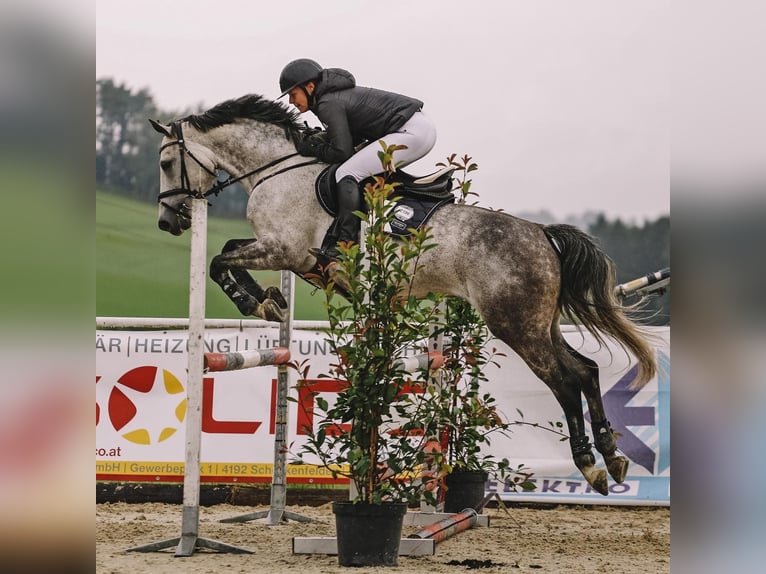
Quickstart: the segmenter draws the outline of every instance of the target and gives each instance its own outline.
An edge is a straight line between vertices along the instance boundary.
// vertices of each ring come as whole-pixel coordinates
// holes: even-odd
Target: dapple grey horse
[[[607,472],[598,468],[586,431],[581,395],[587,400],[595,448],[603,456],[608,472],[617,483],[625,480],[629,461],[619,450],[603,407],[597,364],[571,347],[563,338],[558,324],[562,313],[575,320],[602,342],[604,335],[610,336],[634,356],[637,368],[634,389],[644,385],[656,374],[655,353],[614,295],[615,275],[611,260],[587,234],[569,225],[542,225],[476,206],[453,203],[440,207],[428,222],[435,247],[423,253],[413,283],[418,297],[433,292],[464,298],[481,314],[492,334],[508,344],[550,389],[565,413],[574,463],[594,490],[608,495]],[[277,288],[261,289],[246,270],[289,270],[302,276],[316,268],[317,262],[307,249],[320,244],[332,218],[321,206],[315,194],[315,179],[326,166],[295,153],[295,141],[303,135],[297,114],[278,102],[253,94],[224,102],[204,112],[166,124],[150,121],[163,137],[160,149],[159,229],[178,236],[190,227],[190,198],[216,194],[233,181],[240,181],[249,192],[247,216],[256,238],[231,240],[211,264],[211,275],[244,313],[280,321],[285,304]],[[217,180],[218,169],[230,174],[227,181]]]

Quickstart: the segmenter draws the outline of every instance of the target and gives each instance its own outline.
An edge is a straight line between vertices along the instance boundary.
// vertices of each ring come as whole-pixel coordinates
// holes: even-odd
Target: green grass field
[[[151,317],[188,317],[190,231],[177,238],[160,231],[157,226],[157,207],[104,191],[96,191],[96,316]],[[228,239],[252,237],[252,233],[246,220],[233,220],[210,217],[208,221],[208,265],[211,258],[219,252]],[[295,283],[295,319],[310,320],[325,320],[324,295],[297,277]],[[236,308],[222,292],[218,286],[208,278],[206,289],[206,318],[242,318]],[[254,276],[262,286],[280,285],[280,272],[255,272]]]

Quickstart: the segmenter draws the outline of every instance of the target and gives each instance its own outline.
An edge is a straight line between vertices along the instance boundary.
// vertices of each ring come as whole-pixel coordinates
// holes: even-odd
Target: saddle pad
[[[409,229],[417,229],[428,221],[437,208],[447,203],[454,203],[455,197],[451,192],[448,197],[411,196],[407,195],[398,198],[393,209],[393,219],[386,227],[385,232],[395,236],[406,237],[410,235]],[[315,190],[317,199],[324,210],[335,218],[337,208],[333,191],[335,179],[334,175],[338,165],[332,165],[320,173],[315,182]]]
[[[439,207],[445,204],[454,202],[454,197],[450,197],[441,199],[434,199],[406,197],[397,200],[396,205],[392,207],[393,217],[390,222],[386,224],[385,231],[393,236],[408,237],[411,233],[410,229],[419,229],[422,225],[426,224],[428,220]]]

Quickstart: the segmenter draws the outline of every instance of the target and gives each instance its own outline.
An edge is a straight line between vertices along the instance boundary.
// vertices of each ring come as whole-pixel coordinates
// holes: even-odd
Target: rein
[[[158,203],[179,215],[183,215],[179,210],[162,201],[165,198],[177,195],[183,195],[200,199],[219,194],[225,188],[246,178],[264,171],[300,154],[296,152],[276,159],[237,177],[229,177],[223,181],[217,181],[211,188],[204,192],[192,190],[186,167],[185,156],[188,156],[206,172],[217,179],[217,174],[202,163],[186,146],[180,121],[171,123],[172,132],[176,139],[161,145],[159,152],[172,145],[178,145],[181,163],[181,187],[158,193]],[[318,159],[311,160],[288,166],[278,170],[260,179],[253,185],[253,189],[267,180],[290,170],[319,163]]]

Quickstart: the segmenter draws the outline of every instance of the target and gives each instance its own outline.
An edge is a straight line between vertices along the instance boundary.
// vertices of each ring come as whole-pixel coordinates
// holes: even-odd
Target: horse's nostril
[[[168,232],[171,228],[171,226],[169,222],[165,220],[161,220],[158,222],[158,226],[160,230]]]

